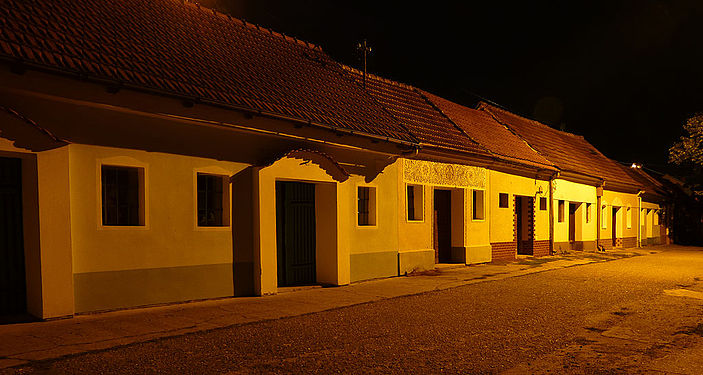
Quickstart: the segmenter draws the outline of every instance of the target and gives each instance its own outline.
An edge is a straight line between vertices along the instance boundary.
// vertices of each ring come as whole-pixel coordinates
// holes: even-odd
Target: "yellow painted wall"
[[[42,292],[43,300],[42,317],[46,318],[70,315],[74,313],[73,296],[72,263],[72,227],[71,202],[66,198],[70,195],[69,168],[69,153],[72,146],[66,146],[59,149],[42,152],[37,155],[40,236],[42,279]]]
[[[638,198],[636,194],[631,194],[604,190],[601,202],[601,206],[606,205],[606,228],[601,227],[601,239],[605,239],[612,238],[612,213],[613,207],[619,208],[616,215],[616,235],[618,238],[631,237],[637,237],[637,216]],[[630,207],[632,218],[630,227],[627,226],[627,208]]]
[[[576,217],[581,223],[575,227],[581,230],[577,232],[576,241],[595,241],[598,211],[596,205],[596,187],[559,179],[553,180],[554,190],[553,195],[554,221],[554,242],[569,242],[569,202],[581,202],[581,213],[577,212]],[[558,206],[559,200],[564,200],[564,218],[563,222],[559,222]],[[586,205],[582,203],[591,203],[591,220],[586,224]],[[580,232],[581,237],[578,236],[578,232]]]
[[[652,238],[660,237],[659,226],[654,224],[654,210],[660,209],[660,205],[650,202],[642,201],[642,208],[647,209],[646,213],[643,218],[643,222],[642,238],[645,239]]]
[[[74,251],[73,268],[75,273],[140,269],[228,263],[232,263],[232,240],[230,227],[205,228],[196,226],[196,173],[201,172],[230,176],[244,168],[243,164],[167,154],[81,145],[71,145],[70,161],[71,169],[71,216],[73,220],[72,239]],[[102,225],[101,208],[100,168],[101,164],[140,167],[145,168],[145,225],[136,227],[115,227]]]
[[[402,159],[404,163],[399,165],[397,188],[398,200],[398,247],[401,259],[412,259],[415,263],[411,261],[401,264],[401,273],[414,269],[424,269],[433,267],[434,257],[433,217],[434,207],[434,189],[451,190],[452,220],[452,246],[456,248],[464,247],[466,252],[463,257],[466,263],[477,263],[490,261],[489,226],[491,211],[488,194],[488,171],[483,168]],[[407,220],[407,195],[406,191],[408,184],[423,186],[423,219],[412,221]],[[484,220],[473,220],[473,189],[484,190]],[[447,176],[454,176],[464,172],[466,176],[458,176],[453,179]],[[419,170],[411,171],[409,170],[419,166]],[[407,163],[417,163],[415,166]]]
[[[340,185],[340,198],[343,198],[350,209],[346,210],[344,215],[350,224],[349,229],[348,244],[351,254],[356,254],[393,251],[398,252],[398,218],[402,219],[398,210],[399,200],[399,192],[397,188],[399,161],[394,163],[388,166],[372,181],[366,183],[363,176],[354,176]],[[359,226],[357,214],[357,190],[359,186],[367,186],[375,188],[376,198],[376,225],[368,226]]]
[[[490,193],[488,199],[490,210],[490,243],[513,241],[515,195],[522,196],[533,197],[535,206],[535,240],[540,241],[549,239],[549,213],[548,209],[543,211],[539,209],[539,199],[542,197],[548,197],[549,181],[539,180],[490,170],[489,174],[490,178]],[[509,194],[509,208],[499,208],[499,193],[505,193]]]
[[[340,199],[340,184],[336,183],[324,170],[312,163],[306,163],[298,159],[284,158],[258,171],[258,218],[254,218],[258,224],[258,244],[254,245],[258,255],[255,259],[256,264],[255,271],[261,276],[255,286],[255,293],[263,295],[276,293],[278,288],[276,230],[276,181],[295,181],[316,183],[316,210],[317,232],[319,236],[327,236],[326,247],[319,241],[317,251],[318,282],[339,285],[350,283],[349,264],[349,220],[336,213],[352,211],[348,199]],[[336,237],[337,244],[336,248],[329,246],[329,241],[334,241]],[[323,215],[319,210],[329,210]],[[321,200],[317,198],[317,193],[321,193]],[[325,188],[320,189],[319,184],[324,184]],[[320,220],[325,220],[323,228]],[[333,232],[332,228],[336,228],[336,236]]]

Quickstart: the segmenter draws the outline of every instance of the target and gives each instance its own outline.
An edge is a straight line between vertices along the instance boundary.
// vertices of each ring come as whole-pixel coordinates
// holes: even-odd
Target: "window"
[[[509,194],[505,193],[500,193],[499,196],[499,208],[508,208],[509,206]]]
[[[484,191],[480,190],[473,190],[473,220],[483,220],[485,216],[484,213]]]
[[[228,209],[229,205],[228,198],[228,182],[226,177],[222,176],[199,173],[197,175],[197,225],[200,227],[213,227],[228,226]]]
[[[630,207],[627,207],[626,212],[626,218],[627,228],[631,228],[632,226],[632,211]]]
[[[407,217],[409,221],[423,221],[423,212],[424,194],[422,185],[407,185],[407,194],[406,198],[407,204]]]
[[[540,200],[540,210],[542,211],[546,211],[547,209],[547,198],[543,197],[541,197]]]
[[[586,217],[586,223],[590,223],[591,221],[591,203],[586,203],[586,207],[585,205],[586,211],[585,213]]]
[[[358,226],[371,226],[376,225],[376,188],[374,187],[359,186],[357,190],[358,210]]]
[[[564,222],[564,218],[565,214],[564,209],[565,211],[565,204],[564,200],[559,200],[558,203],[558,222]]]
[[[144,225],[144,216],[143,177],[143,169],[134,167],[124,167],[101,165],[102,203],[102,224],[105,226],[139,226]]]

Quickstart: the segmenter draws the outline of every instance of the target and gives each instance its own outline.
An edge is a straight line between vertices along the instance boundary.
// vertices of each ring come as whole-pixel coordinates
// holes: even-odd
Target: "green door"
[[[277,216],[278,280],[279,286],[309,285],[316,283],[316,238],[315,205],[315,184],[292,182],[277,182],[276,186],[277,202]]]
[[[22,214],[21,159],[0,157],[0,315],[13,315],[25,313],[26,307],[25,263],[24,256]]]

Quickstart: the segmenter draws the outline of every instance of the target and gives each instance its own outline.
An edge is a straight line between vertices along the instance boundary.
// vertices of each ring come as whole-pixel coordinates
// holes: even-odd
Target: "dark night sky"
[[[203,4],[216,7],[237,17],[319,45],[338,61],[357,67],[362,66],[355,45],[365,37],[373,49],[368,68],[369,72],[422,88],[463,104],[473,106],[479,95],[516,112],[584,136],[609,157],[625,162],[640,161],[652,168],[666,172],[667,149],[682,133],[681,126],[687,117],[703,109],[703,3],[698,0],[666,1],[644,0],[618,1],[488,1],[426,2],[421,6],[358,1],[348,2],[317,0],[282,1],[268,0],[203,0]]]

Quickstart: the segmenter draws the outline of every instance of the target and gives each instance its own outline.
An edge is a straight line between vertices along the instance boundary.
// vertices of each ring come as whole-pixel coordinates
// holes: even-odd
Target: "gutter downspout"
[[[641,190],[637,192],[638,204],[638,216],[637,225],[638,223],[637,232],[637,247],[640,248],[642,247],[642,225],[641,221],[642,215],[642,198],[641,194],[645,193],[643,192],[645,191]]]
[[[554,209],[553,211],[554,205],[554,197],[553,199],[555,189],[554,184],[554,180],[559,177],[561,171],[555,171],[551,176],[549,180],[549,229],[550,251],[550,255],[555,255],[554,246]]]

